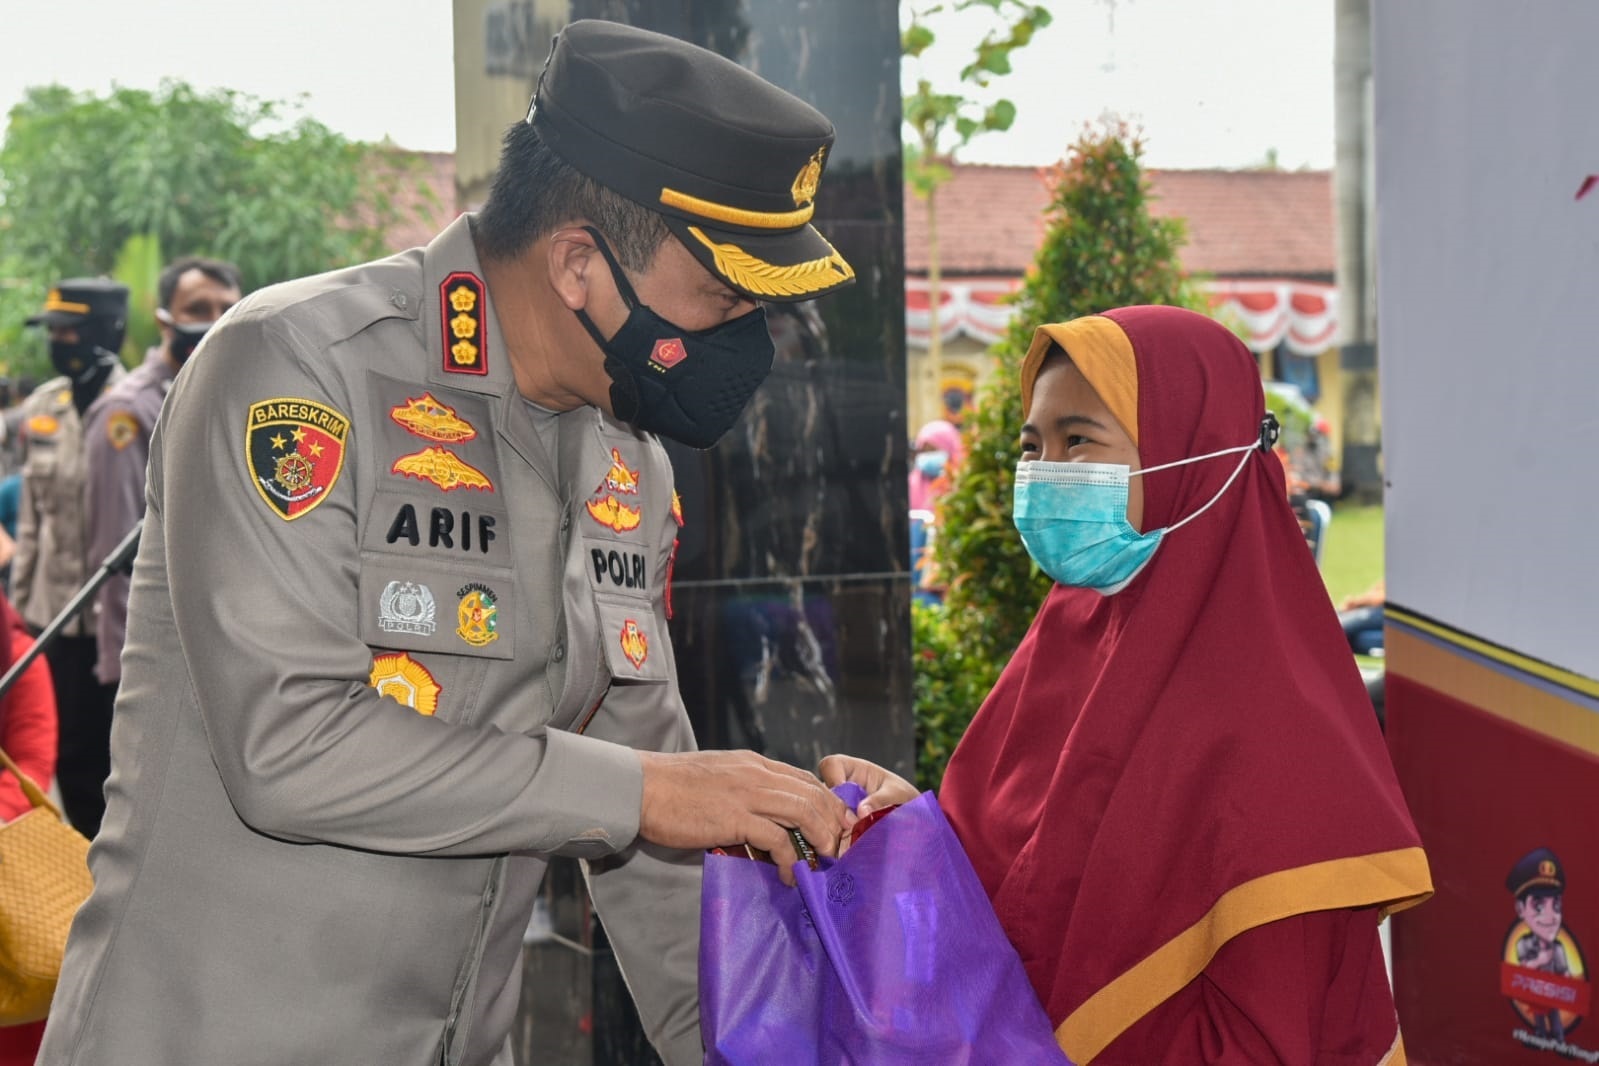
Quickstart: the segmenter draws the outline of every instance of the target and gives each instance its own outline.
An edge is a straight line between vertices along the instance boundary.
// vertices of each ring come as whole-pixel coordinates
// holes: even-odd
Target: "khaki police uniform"
[[[101,562],[89,553],[86,535],[87,458],[82,421],[74,405],[70,381],[64,376],[50,379],[37,388],[23,404],[22,426],[27,439],[12,581],[12,602],[26,623],[38,631],[50,623],[87,581]],[[94,628],[87,609],[61,630],[64,637],[93,636]],[[127,374],[117,365],[106,380],[108,389]]]
[[[589,407],[542,417],[518,393],[464,216],[426,247],[377,263],[269,288],[246,298],[207,338],[206,353],[173,389],[151,445],[145,526],[133,577],[105,823],[89,857],[96,889],[76,918],[39,1063],[54,1066],[209,1064],[510,1064],[508,1029],[518,1003],[520,940],[548,855],[578,855],[649,1036],[671,1066],[701,1062],[696,990],[700,858],[636,842],[643,779],[635,749],[693,749],[666,628],[665,595],[678,520],[670,465],[660,444]],[[536,418],[554,420],[546,444]]]
[[[89,558],[100,562],[107,558],[144,516],[145,478],[153,429],[178,368],[159,346],[148,351],[145,361],[92,404],[86,413],[84,436],[88,484],[86,526]],[[120,679],[120,657],[125,637],[129,576],[118,572],[107,579],[96,599],[97,676],[102,683],[114,684]]]

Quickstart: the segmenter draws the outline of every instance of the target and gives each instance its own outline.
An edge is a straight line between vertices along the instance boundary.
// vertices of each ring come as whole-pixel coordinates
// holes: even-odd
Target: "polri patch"
[[[120,451],[126,448],[137,437],[139,428],[136,418],[129,411],[117,411],[108,417],[106,425],[107,440],[115,450]]]
[[[462,488],[493,492],[495,488],[487,475],[464,461],[442,446],[431,446],[420,451],[398,458],[391,467],[391,473],[428,481],[447,492]]]
[[[253,404],[248,410],[245,445],[250,478],[261,497],[279,517],[291,521],[307,514],[328,497],[342,469],[350,423],[344,415],[323,404],[303,398],[275,398]]]
[[[488,374],[488,344],[486,314],[486,288],[482,280],[470,272],[453,272],[440,285],[443,368],[448,373],[482,375]]]
[[[375,657],[368,684],[382,696],[387,696],[422,715],[431,716],[436,712],[442,688],[426,667],[403,652],[381,654]]]
[[[421,396],[410,398],[390,409],[390,419],[413,435],[440,443],[459,443],[474,439],[478,435],[475,427],[458,416],[454,408],[440,402],[427,392]]]
[[[387,633],[407,633],[425,637],[433,634],[436,627],[436,604],[430,588],[422,583],[396,580],[388,582],[380,598],[378,626]]]

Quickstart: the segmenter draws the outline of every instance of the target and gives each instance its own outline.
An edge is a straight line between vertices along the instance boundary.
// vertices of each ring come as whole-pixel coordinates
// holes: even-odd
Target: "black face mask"
[[[73,342],[51,340],[50,345],[50,360],[57,372],[77,383],[87,382],[98,372],[116,361],[117,355],[86,338]]]
[[[172,332],[172,336],[168,346],[171,357],[175,364],[180,367],[184,365],[214,323],[185,324],[174,322],[167,323]]]
[[[610,395],[616,416],[642,430],[663,435],[694,448],[705,449],[715,444],[732,426],[771,369],[775,352],[762,307],[713,328],[695,332],[676,327],[640,302],[599,231],[586,226],[609,266],[619,292],[631,310],[627,319],[614,336],[606,340],[583,310],[574,312],[606,356],[605,367],[613,382]]]

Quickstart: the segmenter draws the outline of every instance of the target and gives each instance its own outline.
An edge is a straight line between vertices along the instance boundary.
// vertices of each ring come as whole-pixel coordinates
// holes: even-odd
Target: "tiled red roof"
[[[1188,223],[1188,242],[1179,254],[1187,271],[1221,277],[1286,277],[1332,279],[1336,262],[1331,175],[1329,171],[1203,170],[1150,170],[1152,212],[1159,217],[1183,217]],[[937,194],[942,270],[948,275],[1024,274],[1043,238],[1044,214],[1050,199],[1046,180],[1052,168],[959,164]],[[927,273],[927,204],[905,188],[907,273]]]
[[[456,171],[454,154],[447,152],[420,152],[400,151],[398,155],[411,158],[418,170],[402,177],[400,194],[396,198],[402,217],[401,221],[389,229],[386,243],[388,252],[398,252],[413,247],[425,245],[459,215],[455,182]]]

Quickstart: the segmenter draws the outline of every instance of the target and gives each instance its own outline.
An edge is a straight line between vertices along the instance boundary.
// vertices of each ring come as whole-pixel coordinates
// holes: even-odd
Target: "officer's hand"
[[[911,782],[870,761],[846,755],[835,754],[825,757],[820,763],[818,771],[824,784],[831,787],[847,782],[853,782],[865,790],[868,796],[857,806],[855,813],[858,818],[863,818],[875,811],[910,802],[918,797],[919,792]]]
[[[654,843],[672,848],[705,848],[745,844],[769,853],[779,866],[785,883],[793,884],[791,866],[800,859],[786,829],[796,828],[819,854],[837,855],[841,838],[855,822],[855,816],[811,774],[746,750],[673,753],[638,752],[644,773],[639,836]]]

